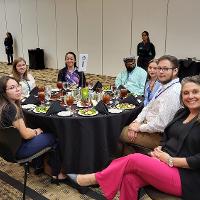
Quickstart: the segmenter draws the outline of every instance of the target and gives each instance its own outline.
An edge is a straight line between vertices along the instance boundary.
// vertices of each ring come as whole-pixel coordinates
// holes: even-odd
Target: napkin
[[[137,99],[137,98],[132,95],[129,95],[129,96],[121,100],[120,103],[127,103],[132,104],[137,106],[141,105],[140,104]]]
[[[99,113],[104,114],[108,114],[109,113],[108,110],[107,106],[104,104],[102,100],[100,101],[99,101],[97,105],[96,104],[95,108]]]
[[[47,112],[46,115],[48,116],[54,114],[55,114],[61,111],[65,111],[66,109],[65,108],[61,106],[59,102],[56,101],[54,102],[50,105],[50,107]]]
[[[96,91],[98,87],[99,88],[102,89],[102,83],[98,81],[97,81],[93,87],[93,91]]]
[[[29,96],[29,97],[25,99],[22,103],[22,105],[28,104],[32,104],[39,105],[40,103],[39,99],[36,97],[32,95]]]
[[[30,95],[38,95],[38,90],[39,92],[38,87],[35,87],[30,91]]]

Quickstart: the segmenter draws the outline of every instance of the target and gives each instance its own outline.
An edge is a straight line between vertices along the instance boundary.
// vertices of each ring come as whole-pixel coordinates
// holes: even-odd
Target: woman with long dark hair
[[[150,60],[154,59],[156,53],[155,52],[155,48],[153,44],[153,43],[150,42],[149,33],[147,31],[143,31],[142,34],[142,42],[140,42],[137,46],[137,54],[138,58],[137,62],[137,66],[141,67],[147,71],[148,64]]]
[[[27,127],[25,123],[20,103],[21,95],[21,86],[17,80],[13,77],[7,76],[2,76],[0,79],[0,128],[15,127],[20,133],[23,140],[16,154],[16,159],[21,159],[29,157],[33,155],[44,148],[50,146],[55,146],[55,151],[58,150],[57,143],[55,135],[50,133],[44,132],[39,128],[32,129]],[[58,152],[57,156],[50,157],[50,163],[52,168],[53,182],[58,175],[58,179],[64,179],[67,177],[60,172],[61,168],[61,164],[59,154]]]
[[[84,72],[79,72],[77,67],[76,64],[76,56],[74,52],[67,52],[65,56],[65,67],[60,70],[58,74],[58,78],[57,80],[62,82],[66,82],[69,86],[76,85],[79,87],[85,87],[86,80],[85,77]]]
[[[6,37],[4,41],[5,49],[5,51],[7,55],[8,65],[11,65],[13,62],[13,41],[12,34],[9,32],[7,32],[6,35]]]

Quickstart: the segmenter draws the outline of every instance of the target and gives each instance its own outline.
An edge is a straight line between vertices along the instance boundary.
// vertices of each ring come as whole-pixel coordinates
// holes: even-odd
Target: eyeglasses
[[[17,85],[13,85],[8,88],[5,89],[7,90],[12,90],[21,88],[21,85],[19,84]]]
[[[162,67],[157,67],[158,72],[159,71],[168,72],[170,70],[176,69],[174,67],[170,68],[165,67],[161,68]]]

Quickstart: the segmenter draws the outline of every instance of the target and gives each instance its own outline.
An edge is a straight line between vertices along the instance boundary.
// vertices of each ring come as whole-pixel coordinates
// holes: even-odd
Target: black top
[[[168,125],[165,129],[162,141],[161,140],[162,149],[167,152],[174,157],[186,157],[187,162],[190,168],[191,169],[178,168],[180,174],[182,187],[183,199],[186,200],[199,200],[200,196],[200,189],[199,191],[200,185],[200,123],[194,119],[190,122],[186,124],[181,123],[186,119],[190,112],[186,109],[180,109],[176,114],[174,118]]]
[[[14,105],[12,104],[7,104],[3,110],[2,109],[1,118],[1,123],[0,127],[3,128],[12,126],[12,123],[18,119],[22,117],[22,113],[20,111],[19,116],[16,116],[17,112],[17,111]]]
[[[85,77],[84,72],[79,72],[77,69],[77,66],[76,69],[74,72],[78,74],[79,76],[79,83],[78,87],[85,87],[86,81]],[[65,67],[63,68],[59,71],[57,81],[65,82],[66,81],[65,79],[67,71],[67,68]]]
[[[13,39],[8,37],[6,37],[4,41],[5,48],[6,52],[6,54],[13,54]]]
[[[145,68],[143,69],[147,70],[148,62],[154,58],[156,53],[155,54],[155,49],[154,45],[150,42],[147,43],[141,42],[137,45],[137,55],[139,56],[138,59],[137,65],[140,67]]]

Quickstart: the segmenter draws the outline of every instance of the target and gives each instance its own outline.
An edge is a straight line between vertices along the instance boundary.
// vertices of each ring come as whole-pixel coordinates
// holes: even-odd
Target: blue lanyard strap
[[[173,83],[163,90],[161,89],[155,97],[155,99],[168,89],[172,86],[177,83],[179,83],[179,81],[177,81]]]

